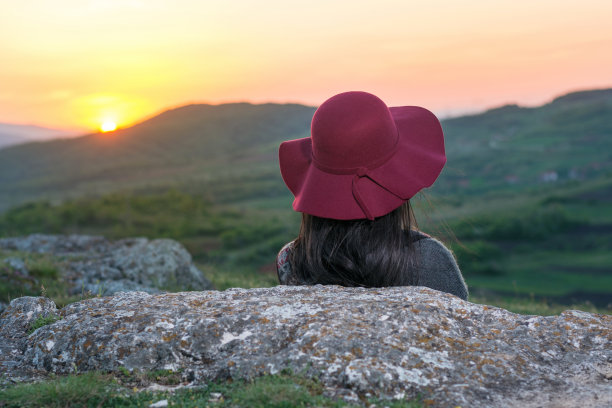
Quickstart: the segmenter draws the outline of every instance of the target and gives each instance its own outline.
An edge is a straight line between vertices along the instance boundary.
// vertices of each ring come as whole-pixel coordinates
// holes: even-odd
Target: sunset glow
[[[426,106],[443,116],[473,111],[507,103],[540,104],[568,91],[612,86],[612,30],[609,22],[612,2],[600,0],[541,0],[534,2],[467,0],[435,0],[428,2],[396,0],[311,1],[304,3],[275,0],[225,2],[185,0],[60,0],[53,2],[35,0],[4,5],[0,14],[0,38],[11,39],[0,43],[0,122],[40,124],[44,126],[98,130],[101,117],[122,115],[113,121],[122,128],[166,109],[194,102],[219,103],[233,101],[270,102],[295,102],[316,105],[335,93],[348,90],[365,90],[377,94],[390,105],[415,104]]]
[[[117,129],[117,127],[116,123],[112,122],[105,122],[100,126],[100,130],[103,132],[109,132],[113,131]]]

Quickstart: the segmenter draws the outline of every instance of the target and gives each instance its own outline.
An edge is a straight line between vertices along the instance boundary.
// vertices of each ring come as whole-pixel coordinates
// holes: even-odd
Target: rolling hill
[[[235,177],[236,173],[249,176],[262,163],[268,170],[264,175],[269,174],[276,159],[275,149],[280,140],[307,136],[314,108],[298,105],[282,105],[274,104],[254,105],[241,103],[220,105],[191,105],[168,111],[137,125],[111,133],[85,135],[79,138],[32,143],[0,149],[0,210],[29,200],[42,199],[54,200],[86,194],[107,192],[116,189],[150,187],[179,183],[198,183]]]
[[[592,179],[612,171],[612,89],[575,92],[562,96],[541,107],[525,108],[514,105],[505,106],[476,115],[450,119],[443,122],[448,152],[448,166],[444,175],[436,187],[438,191],[446,193],[482,193],[499,190],[519,191],[534,186],[562,181]]]
[[[308,136],[310,121],[315,108],[294,104],[262,104],[237,103],[220,105],[190,105],[168,111],[134,126],[111,133],[86,135],[78,138],[31,143],[0,149],[0,211],[23,202],[38,199],[60,200],[85,194],[98,194],[121,189],[148,189],[179,184],[192,190],[205,190],[220,199],[240,199],[244,196],[226,189],[239,181],[256,180],[272,190],[264,190],[264,195],[287,194],[278,183],[276,149],[281,140]],[[612,89],[570,93],[540,107],[528,108],[510,105],[490,110],[480,114],[444,120],[443,125],[446,137],[448,164],[432,191],[437,195],[477,195],[500,191],[516,192],[561,181],[593,179],[612,171]]]

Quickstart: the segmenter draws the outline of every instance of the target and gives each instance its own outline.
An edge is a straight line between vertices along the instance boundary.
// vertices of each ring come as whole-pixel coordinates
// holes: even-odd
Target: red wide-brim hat
[[[342,220],[361,219],[373,219],[387,214],[400,206],[423,188],[431,186],[439,175],[446,161],[442,128],[436,116],[425,108],[415,106],[387,107],[385,103],[374,95],[364,92],[347,92],[335,96],[324,102],[314,114],[311,126],[311,137],[283,142],[279,150],[280,169],[284,181],[295,197],[293,204],[294,210],[320,217]]]

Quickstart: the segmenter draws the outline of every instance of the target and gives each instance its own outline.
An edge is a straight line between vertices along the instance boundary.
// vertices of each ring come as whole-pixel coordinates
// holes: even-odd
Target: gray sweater
[[[419,285],[452,294],[462,299],[467,300],[468,294],[468,290],[452,252],[448,249],[439,241],[419,231],[411,231],[415,240],[413,243],[417,268],[418,278]],[[287,285],[300,285],[305,283],[299,281],[296,275],[292,273],[289,258],[293,245],[293,241],[284,246],[279,253],[277,259],[277,273],[280,284]]]

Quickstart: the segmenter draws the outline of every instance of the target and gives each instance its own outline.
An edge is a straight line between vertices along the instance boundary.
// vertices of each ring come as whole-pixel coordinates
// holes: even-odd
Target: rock
[[[81,254],[91,252],[103,252],[107,251],[110,244],[105,238],[98,236],[76,235],[55,235],[33,234],[26,237],[18,237],[4,238],[0,239],[0,248],[25,252],[63,254]]]
[[[91,257],[84,261],[76,263],[72,267],[80,272],[81,278],[77,279],[74,286],[77,290],[83,287],[91,292],[106,295],[122,291],[143,290],[150,293],[159,293],[159,289],[166,289],[199,290],[212,288],[211,284],[193,264],[191,256],[180,243],[167,239],[159,239],[151,241],[144,238],[119,240],[99,257]]]
[[[1,338],[22,338],[29,329],[31,324],[39,317],[44,317],[57,314],[57,308],[54,302],[47,298],[41,297],[31,297],[27,296],[12,300],[0,318],[2,325],[0,325],[0,334]]]
[[[8,257],[4,259],[0,259],[0,278],[6,287],[17,287],[25,289],[26,294],[34,289],[39,287],[39,283],[35,277],[31,275],[27,266],[22,259],[15,257]],[[0,314],[4,308],[2,304],[0,304]]]
[[[27,332],[29,331],[31,324],[39,318],[57,314],[57,309],[55,304],[49,299],[41,297],[23,297],[12,300],[8,306],[0,316],[0,375],[10,373],[13,379],[21,379],[19,380],[38,378],[36,371],[32,366],[23,364],[22,360],[24,351],[26,346]]]
[[[145,238],[132,238],[115,241],[110,241],[102,237],[79,235],[50,235],[35,234],[25,237],[0,239],[0,249],[15,250],[25,252],[48,253],[62,258],[62,275],[71,288],[70,293],[74,295],[87,292],[99,295],[109,295],[122,291],[144,291],[150,293],[159,293],[166,290],[199,290],[212,289],[212,285],[194,265],[190,255],[180,243],[167,239],[149,240]],[[35,281],[32,285],[37,286]]]
[[[329,286],[293,287],[280,286],[275,288],[177,293],[152,295],[140,292],[120,293],[112,297],[94,298],[71,304],[59,311],[63,319],[37,330],[26,339],[19,366],[56,373],[69,373],[75,366],[79,371],[131,369],[182,369],[182,375],[194,384],[229,378],[246,378],[287,369],[319,378],[328,394],[355,397],[410,398],[420,395],[435,406],[503,407],[507,406],[608,407],[612,405],[612,383],[607,375],[612,372],[612,317],[575,311],[547,317],[517,315],[501,309],[467,302],[451,295],[420,287],[370,289]],[[16,320],[4,318],[18,314],[11,302],[0,323],[10,331]],[[15,305],[39,300],[28,298]]]
[[[207,401],[210,403],[216,403],[221,402],[222,398],[223,400],[223,396],[221,393],[215,392],[211,392],[209,396],[210,396],[209,400]]]
[[[11,269],[11,272],[20,275],[24,277],[29,277],[29,271],[23,260],[19,258],[13,257],[8,257],[1,261],[0,260],[0,265],[4,264],[3,266]]]

